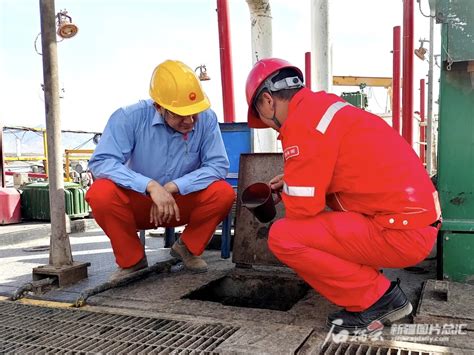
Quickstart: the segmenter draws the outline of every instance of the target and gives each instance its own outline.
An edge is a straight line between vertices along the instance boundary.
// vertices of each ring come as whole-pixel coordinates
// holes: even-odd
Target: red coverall
[[[149,222],[152,202],[150,197],[132,190],[119,187],[109,179],[100,179],[95,181],[87,193],[86,199],[93,209],[94,217],[111,241],[117,264],[123,268],[131,267],[142,259],[144,255],[144,249],[137,235],[137,229],[151,229],[156,227]],[[232,206],[235,196],[234,190],[226,181],[216,181],[203,190],[184,195],[177,194],[173,195],[180,211],[180,222],[174,219],[162,227],[173,227],[188,224],[180,237],[193,255],[201,255],[214,232],[216,227],[225,217]]]
[[[419,263],[429,254],[436,239],[437,229],[430,225],[441,218],[437,193],[429,177],[415,152],[399,134],[377,116],[349,105],[337,96],[323,92],[314,93],[304,87],[290,100],[288,116],[279,132],[284,152],[284,184],[282,196],[286,211],[286,218],[276,221],[269,232],[269,247],[279,259],[293,269],[316,290],[332,302],[354,312],[365,310],[377,301],[389,287],[390,281],[378,271],[381,267],[402,268]],[[324,211],[326,204],[333,211]]]

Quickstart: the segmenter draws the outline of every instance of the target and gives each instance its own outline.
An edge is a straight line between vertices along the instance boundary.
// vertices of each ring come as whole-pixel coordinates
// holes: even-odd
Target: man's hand
[[[153,180],[148,183],[147,188],[146,189],[152,199],[153,203],[150,212],[150,223],[153,223],[156,227],[165,223],[169,223],[174,217],[178,222],[180,219],[179,209],[171,193],[177,192],[178,190],[177,186],[171,182],[164,185],[166,186],[162,186],[157,182]]]
[[[276,176],[269,181],[269,184],[272,190],[275,191],[280,192],[283,188],[284,181],[283,180],[284,175],[282,174]]]

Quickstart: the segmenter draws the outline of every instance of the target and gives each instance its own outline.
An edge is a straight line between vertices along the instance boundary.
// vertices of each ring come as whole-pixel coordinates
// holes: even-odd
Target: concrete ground
[[[338,309],[311,289],[288,310],[280,310],[226,305],[210,300],[189,298],[189,294],[223,278],[227,289],[245,292],[245,288],[256,289],[261,285],[263,290],[270,287],[276,293],[282,293],[284,289],[278,289],[276,285],[299,280],[288,268],[270,267],[254,267],[250,269],[237,269],[230,259],[221,259],[218,250],[206,250],[203,257],[209,263],[209,272],[202,274],[192,274],[186,271],[154,273],[143,279],[122,287],[111,289],[89,298],[85,309],[96,311],[180,320],[192,322],[222,323],[239,327],[239,331],[219,346],[218,353],[260,353],[264,354],[287,353],[319,353],[328,333],[325,324],[327,314]],[[0,295],[9,297],[21,286],[30,281],[33,267],[48,264],[49,225],[38,223],[0,226]],[[70,240],[74,261],[90,262],[88,278],[72,286],[53,290],[41,295],[30,295],[27,297],[73,304],[81,292],[104,283],[116,267],[108,238],[93,220],[73,221]],[[401,278],[402,286],[416,310],[419,301],[422,285],[425,280],[436,278],[434,257],[419,264],[413,271],[388,269],[383,272],[391,279]],[[170,260],[169,249],[163,247],[164,239],[156,233],[146,235],[146,252],[149,264]],[[457,348],[456,353],[462,348],[474,349],[474,343],[461,335],[459,339],[432,343]],[[427,345],[414,345],[390,341],[392,347],[423,349],[435,353],[450,353],[446,348],[431,348]],[[394,326],[384,328],[383,336],[384,340],[394,339]],[[244,291],[236,286],[235,280],[244,280]],[[412,317],[399,321],[399,324],[412,324]],[[254,297],[267,297],[257,292]]]

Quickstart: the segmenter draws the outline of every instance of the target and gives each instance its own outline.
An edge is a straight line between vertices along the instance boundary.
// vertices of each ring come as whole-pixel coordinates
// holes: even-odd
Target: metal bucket
[[[275,218],[276,214],[276,210],[275,206],[281,199],[274,200],[272,194],[277,192],[271,190],[270,186],[267,183],[258,182],[249,186],[243,191],[241,199],[242,205],[243,206],[250,210],[251,213],[262,223],[267,223],[271,221]]]

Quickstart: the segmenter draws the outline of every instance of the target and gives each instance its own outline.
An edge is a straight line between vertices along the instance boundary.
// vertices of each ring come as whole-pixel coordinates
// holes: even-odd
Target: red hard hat
[[[251,128],[268,128],[259,117],[254,107],[253,103],[257,91],[268,77],[284,68],[290,68],[296,70],[302,79],[303,75],[300,69],[294,66],[285,60],[276,58],[268,58],[257,61],[249,74],[246,83],[246,97],[248,105],[248,126]]]

